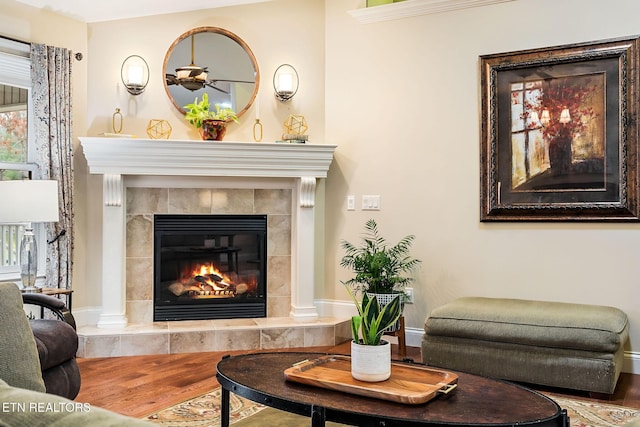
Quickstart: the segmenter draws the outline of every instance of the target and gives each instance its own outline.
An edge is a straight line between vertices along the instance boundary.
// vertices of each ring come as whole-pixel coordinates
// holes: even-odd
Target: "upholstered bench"
[[[625,342],[628,338],[628,320],[625,313],[616,308],[593,305],[475,297],[467,297],[459,299],[433,310],[425,321],[425,332],[422,342],[422,360],[426,364],[447,369],[458,370],[495,378],[541,385],[608,394],[613,394],[622,366]]]

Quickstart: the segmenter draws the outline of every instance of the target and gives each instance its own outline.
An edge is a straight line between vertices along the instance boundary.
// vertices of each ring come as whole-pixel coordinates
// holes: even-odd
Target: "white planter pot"
[[[388,341],[382,340],[379,345],[375,346],[358,344],[354,341],[351,342],[351,371],[352,377],[358,380],[369,382],[377,382],[387,380],[391,374],[391,346]]]

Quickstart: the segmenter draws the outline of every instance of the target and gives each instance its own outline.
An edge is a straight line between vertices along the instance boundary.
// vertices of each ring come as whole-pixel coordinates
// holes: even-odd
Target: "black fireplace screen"
[[[266,264],[267,220],[266,215],[154,215],[154,321],[177,320],[191,320],[266,317]]]

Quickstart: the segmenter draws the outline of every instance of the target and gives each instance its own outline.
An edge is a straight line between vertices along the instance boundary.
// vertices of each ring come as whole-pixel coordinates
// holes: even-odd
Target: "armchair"
[[[69,380],[66,393],[76,395],[79,387],[79,375],[75,361],[75,353],[77,346],[77,336],[73,327],[73,319],[56,298],[38,294],[22,295],[15,283],[0,283],[0,402],[9,402],[8,410],[0,411],[0,426],[61,427],[78,427],[151,426],[155,424],[131,418],[52,394],[54,390],[58,391],[60,386],[60,375],[68,374],[73,377],[77,374],[77,379]],[[51,306],[55,315],[70,319],[70,323],[59,320],[40,320],[28,321],[23,306],[23,297],[25,302],[47,307]],[[69,343],[64,355],[73,351],[73,358],[65,361],[66,356],[61,356],[50,344],[50,339],[61,341],[73,338],[75,345]],[[36,332],[41,325],[51,335],[44,338]],[[48,377],[51,370],[54,381],[50,378],[43,381],[43,376]],[[45,349],[53,354],[43,354],[39,352]]]
[[[76,357],[78,342],[75,319],[62,300],[51,296],[38,293],[23,293],[22,298],[24,304],[40,306],[43,313],[45,309],[53,314],[54,319],[34,319],[29,321],[35,340],[39,358],[43,380],[46,388],[46,392],[72,399],[76,397],[80,389],[81,379]]]

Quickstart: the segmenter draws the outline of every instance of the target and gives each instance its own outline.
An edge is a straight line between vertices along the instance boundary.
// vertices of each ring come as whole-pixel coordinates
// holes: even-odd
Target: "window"
[[[29,116],[31,99],[30,94],[31,83],[30,72],[29,45],[0,37],[0,180],[26,179],[32,177],[36,171],[30,146],[29,131],[30,123]],[[0,224],[0,280],[17,280],[19,276],[19,246],[25,227],[21,224]],[[35,225],[34,230],[40,248],[45,248],[45,238],[44,227]],[[39,255],[39,265],[44,266],[45,252],[41,249]],[[44,270],[39,267],[39,272]]]
[[[544,171],[549,167],[548,152],[541,130],[542,124],[537,112],[540,108],[542,93],[542,80],[511,83],[511,127],[513,160],[512,177],[512,190],[532,177]]]

